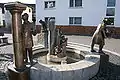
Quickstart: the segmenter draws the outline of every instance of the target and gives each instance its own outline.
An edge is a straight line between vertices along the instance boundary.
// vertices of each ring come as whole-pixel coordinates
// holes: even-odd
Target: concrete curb
[[[120,57],[120,54],[106,49],[103,49],[103,51],[110,53],[112,53]],[[83,46],[89,48],[91,47],[88,45],[81,44],[77,43],[69,42],[67,43],[77,44],[81,46]],[[95,49],[98,49],[98,47],[95,47]]]

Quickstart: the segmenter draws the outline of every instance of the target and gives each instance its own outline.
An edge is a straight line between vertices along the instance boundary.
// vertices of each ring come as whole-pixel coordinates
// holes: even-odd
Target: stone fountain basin
[[[70,43],[68,43],[67,50],[67,51],[76,52],[78,54],[80,54],[84,56],[85,57],[84,59],[74,63],[69,64],[55,65],[51,65],[40,63],[40,62],[31,67],[30,72],[30,76],[31,80],[88,80],[97,74],[97,73],[99,69],[100,59],[100,55],[96,55],[94,52],[94,54],[88,51],[90,50],[86,47],[78,44]],[[39,52],[47,51],[47,49],[44,49],[43,46],[38,45],[33,48],[34,52],[34,54],[38,53]]]

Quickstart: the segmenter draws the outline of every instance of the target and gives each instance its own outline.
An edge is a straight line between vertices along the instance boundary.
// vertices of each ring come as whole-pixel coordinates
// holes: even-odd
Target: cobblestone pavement
[[[112,63],[108,62],[108,67],[107,65],[106,71],[100,70],[96,76],[90,79],[91,80],[120,80],[120,73],[119,69],[120,71],[120,66],[116,65]]]
[[[105,40],[105,44],[104,49],[106,49],[120,54],[120,44],[119,46],[120,42],[120,39],[108,38],[106,39]],[[87,45],[90,45],[91,41],[91,38],[93,37],[89,36],[84,36],[74,35],[70,35],[72,36],[67,35],[68,39],[69,42],[73,42]]]
[[[109,61],[107,66],[106,71],[100,70],[98,74],[94,77],[89,80],[120,80],[120,56],[117,56],[113,54],[109,54]],[[7,66],[12,63],[13,59],[13,50],[12,45],[7,45],[5,46],[1,46],[0,49],[0,80],[8,80],[7,73]],[[119,42],[120,44],[120,39],[107,39],[106,42],[106,44],[104,48],[115,52],[120,53],[120,49],[119,49],[120,47]],[[68,37],[68,41],[82,44],[89,45],[91,40],[91,37],[85,36],[66,36]]]
[[[13,58],[13,52],[12,45],[8,45],[4,46],[1,46],[0,49],[0,80],[8,80],[7,73],[7,67],[11,62],[12,64]]]

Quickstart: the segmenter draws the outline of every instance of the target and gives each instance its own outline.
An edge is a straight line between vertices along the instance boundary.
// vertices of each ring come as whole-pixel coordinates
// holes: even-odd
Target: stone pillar
[[[49,30],[48,40],[49,39],[48,41],[50,42],[48,42],[49,46],[49,53],[50,55],[54,54],[55,41],[56,33],[56,28],[54,19],[50,19],[48,24]]]
[[[21,15],[24,9],[25,11],[26,7],[26,6],[22,4],[18,3],[20,2],[16,2],[14,3],[9,3],[5,5],[6,9],[9,10],[12,15],[12,29],[13,43],[14,51],[15,63],[15,67],[19,69],[20,67],[20,69],[24,67],[23,54],[23,48],[22,43],[23,45],[22,32],[22,22]]]
[[[23,50],[23,45],[22,30],[22,22],[21,15],[24,9],[25,10],[26,8],[27,7],[19,2],[11,2],[5,5],[5,6],[7,10],[9,10],[12,16],[12,29],[13,43],[14,51],[15,63],[15,67],[13,63],[13,65],[8,67],[9,75],[10,80],[29,80],[26,78],[28,78],[27,74],[27,70],[25,70],[24,58],[23,53],[24,53]]]
[[[100,53],[100,70],[99,68],[100,72],[107,73],[108,68],[109,56],[110,55]]]
[[[45,48],[48,48],[48,31],[44,31],[44,44]]]

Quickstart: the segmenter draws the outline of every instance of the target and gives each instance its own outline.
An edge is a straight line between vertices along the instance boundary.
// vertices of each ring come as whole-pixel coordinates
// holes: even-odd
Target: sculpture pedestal
[[[107,72],[109,59],[109,55],[105,54],[100,54],[100,71],[105,72],[103,73]]]
[[[11,65],[9,65],[8,68],[8,72],[9,80],[30,80],[29,77],[29,68],[24,69],[26,70],[20,71],[16,70],[13,64]]]

